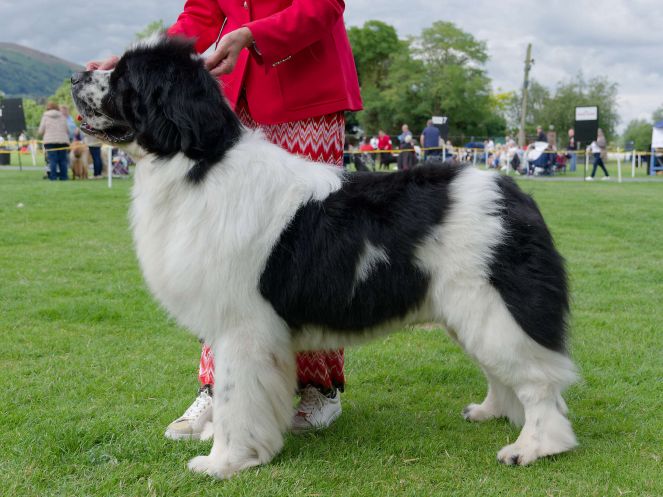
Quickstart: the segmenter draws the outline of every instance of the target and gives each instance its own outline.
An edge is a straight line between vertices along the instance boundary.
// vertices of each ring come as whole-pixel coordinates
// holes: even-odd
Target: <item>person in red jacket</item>
[[[177,20],[167,31],[168,35],[194,38],[196,50],[202,54],[217,40],[216,47],[205,63],[211,73],[219,77],[225,96],[245,126],[262,129],[269,140],[291,152],[319,161],[342,166],[344,129],[344,110],[358,111],[362,107],[355,65],[343,20],[344,2],[339,0],[188,0]],[[344,387],[344,355],[342,350],[298,353],[297,362],[301,401],[291,427],[295,433],[328,427],[341,413],[340,394]],[[211,349],[204,345],[200,361],[199,378],[202,385],[196,399],[183,415],[168,426],[165,435],[172,439],[200,439],[206,423],[212,419],[212,391],[215,369]],[[88,63],[88,70],[113,68],[119,58],[112,57],[104,61]]]
[[[386,134],[383,130],[379,130],[378,137],[378,150],[382,150],[386,152],[378,154],[380,162],[380,167],[385,169],[389,169],[389,165],[393,158],[393,157],[390,151],[392,150],[392,141],[389,135]]]

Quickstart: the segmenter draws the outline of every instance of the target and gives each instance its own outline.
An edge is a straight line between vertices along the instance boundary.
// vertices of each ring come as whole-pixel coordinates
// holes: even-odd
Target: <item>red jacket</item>
[[[379,137],[378,142],[378,149],[383,150],[392,150],[392,143],[391,139],[389,135],[386,134],[381,137]]]
[[[343,20],[344,1],[337,0],[187,0],[182,13],[168,31],[170,35],[181,35],[196,38],[196,50],[201,53],[206,50],[222,35],[244,26],[251,30],[257,50],[242,50],[233,73],[220,77],[227,100],[235,108],[241,89],[244,88],[251,115],[255,121],[266,125],[299,120],[345,110],[361,110],[361,101],[355,65]]]

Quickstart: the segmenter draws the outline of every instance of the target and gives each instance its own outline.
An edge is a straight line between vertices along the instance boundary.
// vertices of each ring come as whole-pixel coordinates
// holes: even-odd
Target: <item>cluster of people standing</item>
[[[418,138],[413,135],[408,124],[402,124],[401,133],[396,137],[397,143],[398,156],[394,157],[394,140],[380,128],[377,135],[370,138],[366,136],[361,138],[359,146],[352,148],[346,138],[345,150],[346,154],[346,165],[353,161],[357,170],[377,168],[386,169],[390,168],[391,163],[396,162],[398,170],[407,170],[416,166],[422,160],[442,156],[442,148],[446,145],[439,128],[433,125],[432,120],[428,120],[427,124]],[[372,164],[377,162],[377,166],[369,167],[367,163]]]
[[[46,105],[46,109],[42,116],[38,130],[38,133],[42,140],[46,152],[47,176],[51,181],[64,181],[69,179],[69,152],[74,141],[83,141],[88,147],[93,163],[95,178],[101,177],[103,166],[101,156],[101,142],[94,137],[87,135],[82,135],[66,105],[60,105],[50,100]]]
[[[579,146],[575,136],[575,130],[572,128],[568,130],[568,140],[565,148],[557,148],[557,135],[552,128],[546,133],[541,126],[537,126],[535,139],[522,150],[511,137],[507,137],[505,145],[496,145],[490,140],[484,142],[484,159],[488,167],[504,170],[512,170],[519,174],[528,174],[549,174],[560,171],[566,171],[567,165],[572,173],[576,171],[579,151]],[[602,169],[605,175],[603,179],[611,179],[604,163],[607,158],[607,141],[603,130],[599,128],[596,137],[587,148],[586,152],[592,154],[593,160],[593,168],[590,176],[586,176],[586,180],[593,180],[599,167]]]

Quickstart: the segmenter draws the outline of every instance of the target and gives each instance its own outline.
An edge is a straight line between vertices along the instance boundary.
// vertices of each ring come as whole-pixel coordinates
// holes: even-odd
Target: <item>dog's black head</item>
[[[126,52],[112,71],[88,71],[75,74],[72,78],[72,95],[83,120],[81,124],[82,130],[112,144],[126,144],[135,142],[146,151],[166,159],[180,151],[195,162],[188,177],[195,182],[202,180],[209,168],[220,159],[239,137],[241,126],[237,118],[223,98],[218,82],[204,67],[203,59],[196,53],[190,40],[161,36],[148,42],[140,43]]]

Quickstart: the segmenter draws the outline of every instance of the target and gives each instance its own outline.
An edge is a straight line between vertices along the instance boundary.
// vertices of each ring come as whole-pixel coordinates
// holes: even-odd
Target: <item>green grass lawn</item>
[[[565,394],[580,446],[575,452],[543,460],[527,468],[498,465],[495,452],[518,436],[518,430],[502,420],[471,425],[459,415],[466,403],[481,401],[486,391],[482,374],[440,330],[412,329],[346,352],[348,389],[343,396],[344,413],[330,430],[302,437],[288,436],[282,453],[269,465],[221,482],[187,472],[186,460],[209,450],[211,443],[173,442],[162,437],[166,425],[183,412],[195,396],[199,346],[195,338],[177,327],[153,301],[145,289],[134,256],[127,221],[130,180],[116,181],[110,191],[102,181],[52,183],[41,180],[41,172],[0,172],[0,458],[0,496],[430,496],[663,496],[663,415],[663,227],[663,184],[647,184],[522,182],[522,186],[536,197],[568,263],[573,293],[571,350],[584,378]]]

